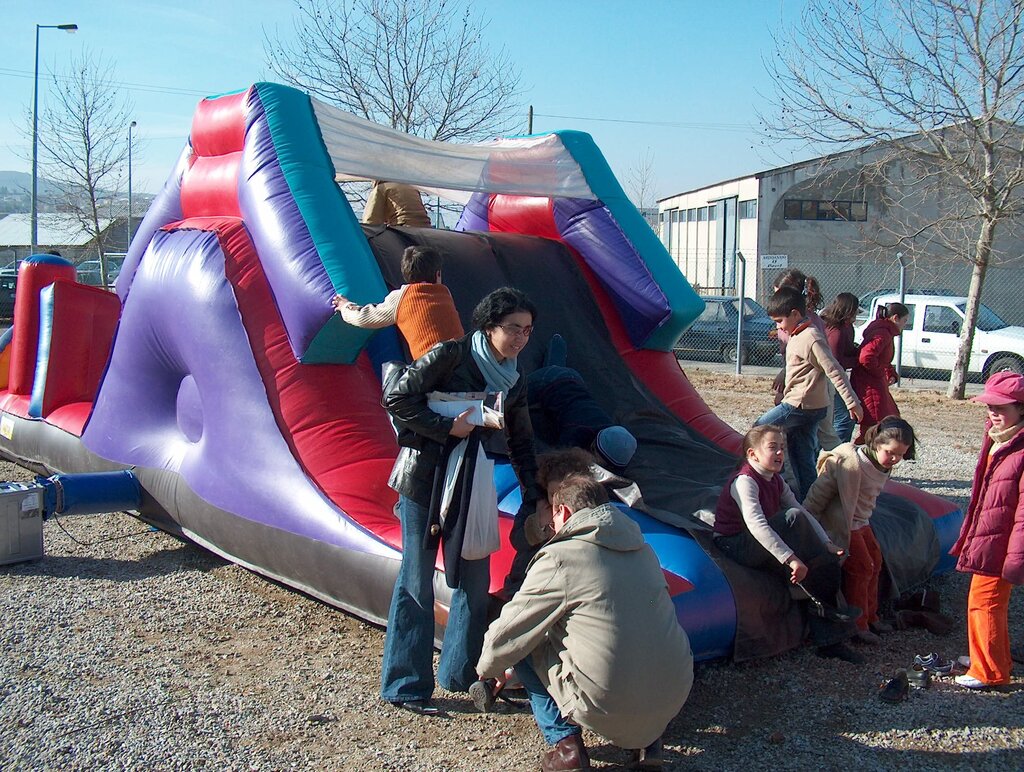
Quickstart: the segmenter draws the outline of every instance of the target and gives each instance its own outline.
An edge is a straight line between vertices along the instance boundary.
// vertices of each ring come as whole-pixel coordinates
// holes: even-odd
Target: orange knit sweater
[[[417,359],[439,342],[460,338],[465,334],[450,292],[444,284],[428,283],[415,283],[406,286],[398,305],[396,321],[399,330],[408,345],[412,359]]]

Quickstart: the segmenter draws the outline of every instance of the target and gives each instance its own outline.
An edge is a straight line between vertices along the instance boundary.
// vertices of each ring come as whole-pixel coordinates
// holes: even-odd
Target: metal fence
[[[821,311],[841,292],[849,292],[859,297],[862,311],[857,320],[858,340],[879,301],[898,300],[901,294],[912,316],[899,342],[903,348],[895,362],[906,377],[947,380],[959,346],[971,268],[966,262],[922,264],[894,254],[891,259],[874,261],[823,259],[808,255],[788,255],[787,264],[816,279],[822,291]],[[772,292],[772,285],[780,267],[756,267],[745,283],[747,300],[743,317],[744,330],[739,329],[738,299],[743,264],[737,264],[735,282],[729,286],[701,286],[699,282],[691,282],[707,302],[705,312],[681,338],[676,350],[677,357],[693,362],[724,362],[735,365],[738,373],[745,365],[783,366],[776,348],[764,345],[770,323],[761,307]],[[1019,264],[991,266],[987,274],[969,367],[972,380],[980,380],[995,370],[1011,369],[1024,374],[1024,268]],[[731,310],[728,303],[714,298],[733,298]]]

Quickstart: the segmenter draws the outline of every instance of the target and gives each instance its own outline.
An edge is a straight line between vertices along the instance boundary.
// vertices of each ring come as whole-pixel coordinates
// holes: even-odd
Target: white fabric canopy
[[[473,192],[483,192],[554,197],[595,199],[579,165],[566,149],[557,135],[498,140],[487,144],[458,144],[437,142],[416,137],[388,128],[312,99],[312,105],[338,180],[378,180],[404,183],[465,202]]]

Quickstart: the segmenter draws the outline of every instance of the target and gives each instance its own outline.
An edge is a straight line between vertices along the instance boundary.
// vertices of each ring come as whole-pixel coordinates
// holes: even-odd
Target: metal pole
[[[531,104],[528,109],[528,127],[527,134],[533,134],[533,107]]]
[[[133,129],[137,126],[137,122],[133,120],[129,125],[128,132],[128,209],[127,226],[126,251],[129,250],[132,239],[133,200],[132,179],[132,153]]]
[[[41,26],[37,24],[35,28],[35,56],[34,79],[33,116],[33,131],[31,190],[31,243],[30,254],[35,254],[38,246],[38,221],[37,188],[38,126],[38,82],[39,60],[39,33]]]
[[[32,147],[31,196],[31,253],[35,254],[38,248],[38,109],[39,53],[39,30],[44,29],[59,29],[72,33],[79,28],[74,24],[50,25],[36,25],[35,27],[35,50],[34,79]]]
[[[744,257],[738,249],[735,254],[736,259],[739,263],[738,306],[737,340],[736,359],[736,375],[739,376],[741,372],[743,333],[743,324],[745,293],[745,280],[746,262]]]
[[[896,257],[900,264],[899,281],[899,296],[901,305],[905,303],[906,287],[906,265],[902,252],[897,252]],[[898,376],[902,379],[902,357],[903,339],[902,334],[896,339],[896,361],[895,368]]]

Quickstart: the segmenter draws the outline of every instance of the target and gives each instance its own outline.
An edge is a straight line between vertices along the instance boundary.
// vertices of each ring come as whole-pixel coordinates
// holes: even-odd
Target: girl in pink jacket
[[[971,498],[960,536],[950,553],[958,556],[957,570],[973,574],[968,599],[968,634],[970,665],[968,672],[955,678],[957,684],[970,689],[984,689],[1009,683],[1012,669],[1008,621],[1009,598],[1012,587],[1024,583],[1024,430],[1024,377],[1010,372],[999,372],[989,378],[982,393],[972,399],[987,406],[986,432],[972,486]]]

